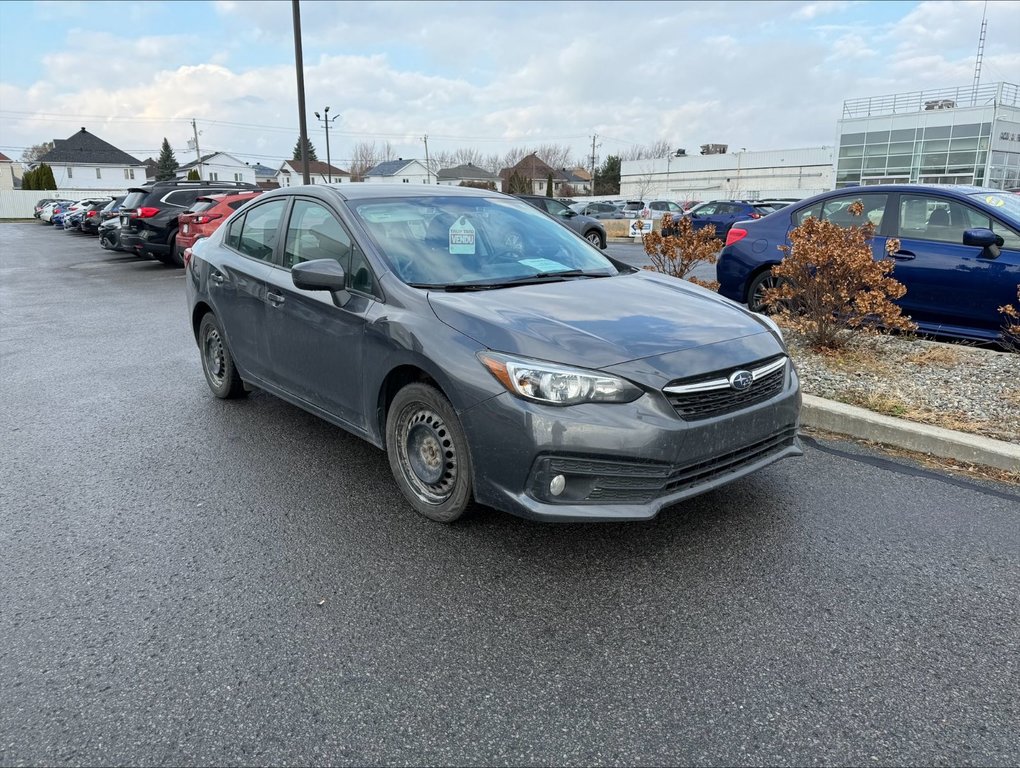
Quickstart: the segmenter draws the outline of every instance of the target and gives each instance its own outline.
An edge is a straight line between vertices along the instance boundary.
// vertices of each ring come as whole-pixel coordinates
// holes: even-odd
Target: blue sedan
[[[770,269],[783,259],[779,246],[789,244],[789,232],[810,216],[846,226],[862,223],[862,218],[849,216],[848,206],[857,200],[863,204],[864,214],[876,227],[872,246],[875,259],[884,258],[887,239],[899,238],[900,248],[890,255],[897,261],[892,275],[908,289],[897,303],[924,333],[991,342],[999,339],[1004,319],[997,308],[1016,301],[1020,279],[1020,198],[1005,191],[966,186],[913,185],[881,185],[840,189],[811,197],[758,220],[737,222],[730,231],[717,263],[717,277],[722,295],[748,305],[753,311],[762,311],[764,291],[776,283]]]

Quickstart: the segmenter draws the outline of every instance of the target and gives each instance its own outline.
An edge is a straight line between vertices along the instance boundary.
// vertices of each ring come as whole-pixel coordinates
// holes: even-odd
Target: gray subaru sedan
[[[523,201],[484,190],[396,185],[298,186],[267,192],[239,209],[209,238],[197,243],[186,265],[186,291],[205,378],[216,397],[233,399],[259,387],[385,449],[395,480],[412,507],[433,520],[449,522],[459,518],[471,501],[539,520],[632,520],[653,518],[664,506],[723,485],[802,451],[798,440],[799,382],[778,328],[771,321],[693,284],[621,264]]]

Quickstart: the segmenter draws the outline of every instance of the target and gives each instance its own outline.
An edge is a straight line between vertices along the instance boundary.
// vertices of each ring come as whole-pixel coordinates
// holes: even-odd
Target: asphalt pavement
[[[22,222],[0,228],[0,765],[486,764],[1015,765],[1020,761],[1020,492],[1016,487],[947,475],[847,442],[808,439],[805,455],[664,511],[654,522],[549,526],[478,508],[452,527],[413,515],[393,484],[383,452],[269,395],[223,403],[208,393],[187,318],[181,271],[100,249],[92,239]]]

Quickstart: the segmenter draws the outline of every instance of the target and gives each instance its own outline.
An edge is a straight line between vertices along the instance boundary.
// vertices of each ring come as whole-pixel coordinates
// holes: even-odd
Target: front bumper
[[[662,508],[737,480],[781,459],[803,454],[797,434],[801,398],[797,374],[791,365],[784,390],[768,400],[737,412],[698,421],[681,420],[661,392],[652,392],[629,404],[590,404],[561,408],[537,404],[504,393],[461,413],[472,451],[475,497],[478,502],[527,518],[554,521],[617,520],[643,520],[655,517]],[[550,484],[559,474],[563,479],[559,496],[552,495]]]

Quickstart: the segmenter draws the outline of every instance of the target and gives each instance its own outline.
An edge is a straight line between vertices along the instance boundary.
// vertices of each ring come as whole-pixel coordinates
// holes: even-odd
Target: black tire
[[[756,275],[752,280],[748,286],[747,295],[747,306],[751,311],[763,314],[769,314],[773,311],[771,307],[764,304],[763,299],[763,294],[765,290],[779,285],[779,279],[774,276],[770,268],[767,268]]]
[[[600,232],[594,229],[589,231],[584,235],[585,239],[600,249],[605,249],[606,243]]]
[[[204,375],[210,388],[215,396],[222,399],[242,398],[246,393],[242,380],[235,367],[221,327],[216,316],[209,312],[203,316],[199,327],[198,340]]]
[[[450,523],[462,516],[472,497],[472,467],[464,431],[452,406],[444,396],[432,386],[415,382],[401,389],[394,398],[388,411],[386,425],[386,447],[391,470],[398,486],[409,503],[422,515],[438,522]]]
[[[178,248],[177,243],[177,233],[175,232],[171,237],[169,242],[170,250],[170,265],[182,268],[184,268],[183,251]]]

